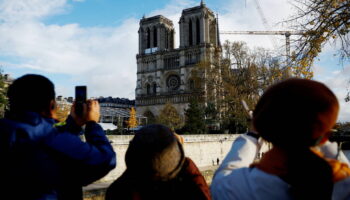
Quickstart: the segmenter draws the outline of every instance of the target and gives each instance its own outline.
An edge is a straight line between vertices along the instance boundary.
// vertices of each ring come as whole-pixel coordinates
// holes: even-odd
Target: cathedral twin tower
[[[150,115],[157,116],[166,103],[171,103],[182,117],[186,108],[191,98],[196,95],[195,88],[195,80],[192,76],[191,71],[196,68],[197,64],[201,61],[207,61],[211,64],[216,47],[220,47],[220,44],[217,19],[212,11],[202,2],[199,6],[182,10],[182,15],[179,22],[180,30],[180,47],[175,49],[175,32],[173,22],[162,15],[159,15],[147,18],[143,17],[140,21],[139,36],[139,52],[137,56],[137,75],[136,98],[137,113],[150,117]]]

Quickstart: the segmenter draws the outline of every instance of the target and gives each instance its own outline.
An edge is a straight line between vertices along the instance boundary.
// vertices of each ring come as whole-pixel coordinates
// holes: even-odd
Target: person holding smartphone
[[[100,117],[98,101],[89,100],[82,104],[82,110],[80,114],[75,113],[76,104],[73,104],[70,116],[68,117],[65,126],[56,126],[55,116],[56,108],[54,85],[51,81],[41,75],[27,74],[15,80],[8,90],[9,108],[4,119],[0,119],[0,150],[1,162],[0,169],[1,179],[4,184],[0,188],[3,199],[49,200],[70,199],[82,199],[82,186],[89,184],[101,178],[116,166],[116,155],[101,127],[97,123]],[[82,141],[78,135],[85,134],[86,143]],[[85,132],[81,127],[85,124]]]

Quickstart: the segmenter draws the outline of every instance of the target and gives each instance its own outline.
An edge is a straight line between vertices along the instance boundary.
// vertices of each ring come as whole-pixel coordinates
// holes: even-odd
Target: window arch
[[[194,90],[195,88],[195,83],[193,79],[190,79],[189,82],[189,88],[190,90]]]
[[[157,84],[155,83],[153,83],[153,94],[156,94],[157,92]]]
[[[156,123],[156,118],[154,114],[149,110],[146,110],[143,115],[147,118],[147,123],[145,124],[152,124]]]
[[[193,45],[193,30],[192,25],[192,21],[190,18],[189,23],[189,45]]]
[[[150,84],[148,84],[146,85],[147,91],[147,95],[150,95],[151,89],[151,88]]]
[[[169,49],[169,33],[166,29],[165,34],[165,48],[168,49]]]
[[[147,36],[147,42],[146,40],[147,44],[147,49],[150,48],[151,44],[150,46],[150,40],[151,40],[150,36],[151,36],[150,30],[148,27],[146,32]]]
[[[153,47],[157,47],[157,29],[158,28],[154,27],[153,32]]]
[[[197,17],[196,24],[196,43],[197,45],[200,44],[200,22],[198,18]]]

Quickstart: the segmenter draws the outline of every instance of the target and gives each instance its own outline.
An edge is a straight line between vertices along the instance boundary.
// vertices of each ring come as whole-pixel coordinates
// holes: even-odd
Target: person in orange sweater
[[[238,137],[234,142],[230,151],[215,174],[211,187],[213,199],[238,199],[243,200],[266,199],[335,199],[350,199],[350,170],[348,165],[349,161],[341,152],[337,158],[336,145],[327,141],[332,129],[337,120],[339,105],[337,98],[330,89],[320,82],[309,80],[292,78],[276,84],[267,89],[258,102],[253,113],[253,131]],[[260,148],[260,137],[273,144],[273,148],[265,154],[258,163],[253,163]]]
[[[107,190],[106,195],[106,200],[122,199],[125,200],[141,200],[150,199],[154,200],[161,199],[173,200],[177,199],[200,200],[206,200],[211,199],[209,189],[204,178],[192,160],[184,155],[184,151],[180,141],[184,141],[182,137],[172,132],[168,127],[161,125],[148,125],[137,131],[128,148],[125,156],[125,160],[127,168],[123,174],[115,181],[111,185]]]

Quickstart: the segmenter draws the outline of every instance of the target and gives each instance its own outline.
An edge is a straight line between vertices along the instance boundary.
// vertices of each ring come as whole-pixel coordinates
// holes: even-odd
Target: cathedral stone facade
[[[188,106],[189,101],[193,96],[197,95],[194,89],[195,85],[195,80],[191,75],[191,71],[196,68],[198,63],[204,60],[211,63],[214,58],[214,53],[220,46],[220,44],[217,19],[214,14],[202,1],[200,5],[192,8],[184,9],[181,17],[179,21],[180,31],[180,47],[175,49],[175,29],[172,21],[161,15],[159,15],[147,18],[143,17],[140,21],[139,36],[139,52],[137,56],[137,75],[136,98],[136,108],[138,113],[146,116],[151,115],[157,116],[166,103],[171,103],[182,117],[184,116],[184,111]]]

